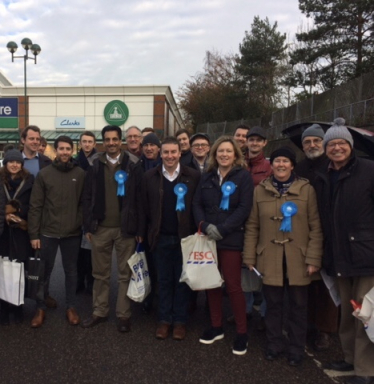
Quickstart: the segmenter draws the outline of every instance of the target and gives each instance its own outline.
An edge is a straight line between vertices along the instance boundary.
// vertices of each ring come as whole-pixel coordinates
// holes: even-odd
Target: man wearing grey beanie
[[[312,281],[308,288],[308,327],[311,329],[313,337],[313,348],[318,351],[327,350],[330,346],[331,339],[329,335],[338,331],[338,310],[331,298],[330,294],[322,279]],[[323,141],[325,134],[322,128],[319,124],[313,124],[306,129],[302,134],[302,147],[306,157],[295,166],[295,173],[299,176],[308,179],[313,187],[316,178],[317,172],[320,172],[327,168],[329,160],[325,154],[323,145]]]
[[[339,331],[340,339],[345,360],[336,361],[329,363],[326,368],[339,371],[354,371],[355,375],[346,383],[355,384],[361,383],[365,384],[374,383],[374,345],[367,336],[363,323],[352,315],[353,309],[349,300],[362,304],[363,298],[374,285],[374,215],[374,162],[369,160],[357,157],[353,150],[353,139],[343,119],[339,118],[334,121],[334,125],[326,132],[324,140],[326,154],[330,161],[324,172],[319,172],[314,184],[316,190],[321,220],[325,241],[323,263],[327,274],[336,278],[341,300],[341,317]]]

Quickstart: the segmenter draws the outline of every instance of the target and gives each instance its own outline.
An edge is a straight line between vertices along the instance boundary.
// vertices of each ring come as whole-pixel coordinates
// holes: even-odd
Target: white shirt
[[[165,168],[163,164],[162,166],[162,172],[163,176],[171,182],[173,182],[178,176],[180,172],[180,163],[178,163],[178,165],[176,169],[171,176]]]
[[[117,164],[119,161],[119,160],[121,153],[115,158],[111,158],[113,157],[108,156],[108,154],[106,154],[106,159],[113,164]]]

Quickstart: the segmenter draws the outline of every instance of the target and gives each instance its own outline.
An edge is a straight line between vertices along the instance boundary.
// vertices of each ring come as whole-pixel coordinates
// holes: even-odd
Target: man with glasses
[[[191,137],[190,140],[191,151],[193,155],[192,163],[195,169],[200,171],[202,174],[206,170],[207,166],[207,162],[210,149],[210,143],[209,136],[204,133],[197,133]]]
[[[127,129],[127,130],[125,134],[127,147],[127,150],[132,154],[139,158],[141,157],[142,153],[142,137],[143,139],[142,131],[136,126],[132,126]]]
[[[318,351],[328,350],[331,342],[330,334],[337,332],[338,318],[338,310],[331,298],[328,290],[322,279],[312,281],[308,288],[308,317],[311,340],[314,349]],[[321,126],[317,124],[313,124],[302,133],[302,145],[306,158],[298,163],[295,168],[295,173],[299,176],[308,179],[313,187],[316,178],[317,172],[323,172],[327,167],[329,160],[325,154],[323,144],[323,140],[325,134]]]
[[[354,376],[346,382],[352,384],[365,384],[374,383],[374,345],[367,336],[363,323],[352,315],[353,310],[350,299],[361,304],[366,293],[371,290],[374,284],[374,161],[357,157],[353,150],[353,139],[342,118],[334,120],[334,125],[326,131],[323,143],[329,163],[324,172],[319,172],[314,184],[316,189],[324,238],[324,249],[323,264],[328,275],[336,277],[341,300],[341,315],[339,333],[345,360],[331,362],[326,368],[341,371],[354,371]]]

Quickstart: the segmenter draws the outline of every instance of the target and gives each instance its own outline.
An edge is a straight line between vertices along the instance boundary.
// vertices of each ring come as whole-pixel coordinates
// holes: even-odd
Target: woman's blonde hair
[[[218,163],[216,159],[216,156],[218,148],[222,143],[228,142],[232,144],[236,158],[233,165],[245,168],[244,158],[242,153],[238,145],[234,139],[230,136],[222,136],[216,140],[212,147],[209,155],[208,162],[207,172],[209,172],[213,170],[218,168]]]

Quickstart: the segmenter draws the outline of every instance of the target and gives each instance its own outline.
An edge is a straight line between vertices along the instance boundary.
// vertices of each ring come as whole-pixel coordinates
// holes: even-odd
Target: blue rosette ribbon
[[[184,211],[185,209],[185,203],[184,198],[186,194],[188,189],[186,185],[183,183],[178,183],[174,188],[174,192],[176,195],[177,196],[176,211]]]
[[[227,182],[226,182],[222,185],[221,190],[223,194],[222,199],[220,204],[220,208],[223,210],[229,210],[229,197],[234,193],[236,189],[236,185],[233,182],[229,181]]]
[[[283,218],[279,230],[285,232],[291,232],[292,230],[292,216],[293,216],[298,212],[298,208],[296,204],[293,202],[285,202],[281,207],[281,211],[283,215]]]
[[[128,177],[128,174],[124,171],[122,170],[120,170],[116,172],[114,177],[118,185],[117,188],[117,196],[125,196],[125,183]]]

